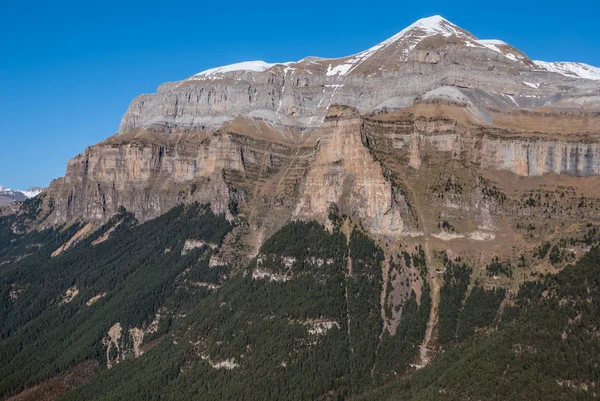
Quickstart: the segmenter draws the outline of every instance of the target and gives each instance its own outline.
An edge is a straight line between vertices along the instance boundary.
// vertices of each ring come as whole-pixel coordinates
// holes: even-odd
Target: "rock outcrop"
[[[295,217],[318,218],[326,221],[332,204],[339,205],[342,211],[358,219],[372,232],[384,235],[401,235],[406,227],[400,210],[407,207],[402,196],[384,176],[381,166],[375,159],[366,146],[363,119],[355,108],[344,106],[332,106],[324,123],[321,137],[314,161],[306,177],[295,213]]]
[[[294,193],[311,160],[315,141],[312,133],[291,133],[256,120],[242,119],[234,122],[213,133],[203,131],[167,134],[150,130],[136,130],[123,135],[114,136],[88,149],[68,163],[66,177],[53,181],[47,192],[53,211],[47,221],[53,224],[63,223],[79,217],[89,220],[106,221],[121,206],[134,213],[139,220],[144,221],[160,215],[178,204],[191,202],[210,203],[216,213],[242,213],[265,220],[273,219],[275,225],[281,225],[292,213]],[[282,216],[266,212],[278,208],[284,209],[283,221],[276,223]]]
[[[243,170],[241,148],[226,135],[187,138],[182,135],[173,135],[168,138],[155,137],[150,140],[144,134],[131,138],[127,136],[112,137],[97,145],[87,148],[84,153],[69,161],[65,177],[51,183],[48,194],[54,201],[54,211],[51,217],[55,223],[65,222],[77,217],[84,217],[91,220],[106,220],[115,213],[120,205],[134,212],[139,219],[144,220],[160,215],[179,203],[195,200],[206,203],[211,203],[216,211],[224,213],[227,209],[228,189],[222,177],[222,169]]]
[[[554,112],[536,113],[525,111],[507,113],[489,112],[490,123],[481,120],[471,108],[461,104],[432,101],[425,101],[397,113],[368,119],[367,132],[375,133],[379,141],[383,141],[388,149],[380,148],[384,153],[392,149],[400,159],[404,160],[407,167],[419,169],[425,159],[440,151],[450,159],[465,161],[484,170],[496,170],[509,171],[519,176],[539,176],[550,173],[577,176],[591,176],[600,174],[600,142],[597,135],[600,113],[570,112]]]

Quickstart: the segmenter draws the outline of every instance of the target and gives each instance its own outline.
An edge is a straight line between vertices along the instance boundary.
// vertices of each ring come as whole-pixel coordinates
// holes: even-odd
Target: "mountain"
[[[38,187],[34,187],[27,190],[11,190],[10,188],[6,188],[0,185],[0,206],[6,205],[15,201],[21,202],[27,199],[33,198],[41,193],[42,188]]]
[[[574,77],[599,79],[593,68],[575,64],[534,62],[517,49],[499,40],[481,40],[441,17],[437,16],[420,20],[388,39],[358,54],[336,59],[309,57],[297,62],[280,63],[248,62],[207,70],[182,81],[163,84],[155,95],[143,95],[134,100],[121,122],[120,133],[149,126],[187,127],[191,126],[218,127],[240,113],[290,126],[319,127],[330,104],[341,103],[356,107],[363,113],[381,109],[406,107],[416,99],[439,87],[446,86],[457,87],[479,107],[496,107],[502,109],[517,107],[527,108],[558,105],[572,97],[587,96],[594,93],[599,85],[595,82],[573,80]]]
[[[546,63],[529,59],[524,53],[500,40],[484,40],[438,16],[420,20],[385,41],[355,55],[334,59],[311,57],[281,64],[252,61],[207,70],[181,81],[164,83],[155,94],[134,98],[117,133],[68,161],[66,173],[38,196],[0,210],[0,398],[39,399],[48,395],[65,400],[288,399],[292,400],[397,399],[533,399],[594,399],[598,375],[597,316],[600,231],[600,83],[593,67],[575,63]]]
[[[297,62],[278,64],[248,62],[207,70],[182,81],[162,84],[157,93],[136,98],[123,117],[119,132],[69,162],[66,176],[52,184],[49,190],[57,205],[52,222],[64,222],[73,217],[86,215],[105,222],[122,203],[143,219],[155,217],[185,199],[211,203],[216,212],[226,212],[232,188],[230,180],[247,181],[242,185],[249,194],[257,194],[255,174],[267,168],[283,171],[275,191],[282,192],[281,184],[298,179],[294,174],[306,169],[312,148],[320,136],[319,132],[332,105],[341,104],[356,108],[363,117],[413,108],[416,113],[431,114],[432,104],[443,102],[476,130],[512,133],[535,132],[547,133],[545,142],[540,135],[536,142],[536,157],[525,157],[530,142],[517,139],[507,148],[504,140],[493,140],[491,135],[480,132],[497,154],[496,159],[481,161],[521,175],[538,175],[549,172],[583,175],[597,174],[596,143],[590,136],[590,150],[573,142],[574,135],[589,135],[595,131],[594,123],[598,117],[600,81],[578,79],[545,69],[516,49],[498,40],[480,40],[470,33],[438,16],[420,20],[382,43],[355,55],[337,59],[309,57]],[[407,144],[413,161],[418,163],[420,149],[409,142],[419,140],[415,135]],[[436,146],[464,147],[469,144],[436,141]],[[222,169],[242,173],[223,181]],[[420,131],[411,120],[414,129],[406,128],[404,136]],[[490,155],[472,153],[471,157],[487,159]],[[532,124],[539,118],[545,121],[539,127]],[[273,152],[267,150],[276,143],[279,149]],[[392,139],[397,150],[404,145]],[[210,185],[196,183],[211,178]],[[291,209],[295,200],[285,207]]]

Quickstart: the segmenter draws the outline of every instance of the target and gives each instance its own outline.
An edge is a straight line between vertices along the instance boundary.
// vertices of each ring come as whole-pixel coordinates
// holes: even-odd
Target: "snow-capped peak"
[[[355,69],[362,63],[379,51],[392,45],[397,44],[401,45],[402,49],[401,59],[407,60],[409,54],[416,46],[420,42],[425,38],[439,34],[445,37],[449,37],[455,35],[471,41],[475,39],[473,36],[439,15],[429,17],[420,19],[398,33],[386,40],[362,52],[352,56],[343,63],[333,67],[330,65],[327,71],[327,76],[337,76],[341,77],[347,75]]]
[[[419,30],[426,36],[430,36],[438,34],[448,37],[454,34],[463,35],[464,31],[446,19],[438,15],[420,19],[386,41],[395,41],[403,37],[408,33],[412,31]]]
[[[445,37],[449,37],[453,35],[475,38],[454,24],[439,15],[429,17],[420,19],[393,36],[381,43],[366,51],[377,50],[404,39],[411,39],[409,46],[413,47],[424,38],[440,34]]]
[[[581,78],[593,80],[600,80],[600,68],[583,63],[571,62],[553,62],[537,61],[533,61],[537,67],[541,69],[561,74],[568,77],[577,78]]]
[[[237,63],[220,67],[209,69],[196,74],[191,78],[204,78],[215,75],[236,71],[244,71],[263,72],[278,64],[276,63],[269,63],[259,60],[255,61],[249,61]]]
[[[20,194],[27,198],[32,198],[38,195],[42,192],[42,188],[38,187],[34,187],[29,189],[30,190],[13,190],[4,186],[0,185],[0,194],[11,195],[13,196],[17,194]]]
[[[20,192],[28,198],[32,198],[37,196],[38,195],[42,192],[42,188],[38,187],[34,187],[27,190],[22,190],[18,191]]]
[[[326,70],[326,76],[340,78],[352,73],[367,61],[377,59],[376,63],[388,63],[394,61],[408,61],[410,53],[425,39],[439,35],[446,38],[455,37],[467,47],[491,50],[512,61],[520,63],[530,68],[534,67],[572,77],[600,80],[600,68],[581,63],[550,63],[539,61],[532,62],[525,54],[503,41],[495,39],[480,40],[472,34],[439,15],[436,15],[420,19],[386,40],[366,50],[350,56],[334,59],[324,59],[312,57],[302,59],[298,63],[307,62],[316,64],[331,61]],[[217,80],[232,77],[231,72],[245,71],[250,72],[264,72],[277,65],[288,66],[295,64],[290,62],[284,63],[269,63],[258,60],[237,63],[209,69],[191,76],[188,80]],[[381,66],[380,70],[386,67]]]

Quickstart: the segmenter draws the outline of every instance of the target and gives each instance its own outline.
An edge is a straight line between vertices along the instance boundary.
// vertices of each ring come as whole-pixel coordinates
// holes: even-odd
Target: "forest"
[[[426,276],[428,266],[423,248],[406,249],[387,261],[379,244],[355,226],[348,239],[338,228],[330,232],[317,222],[291,222],[265,241],[258,253],[243,272],[232,274],[227,265],[209,263],[234,226],[221,215],[212,214],[209,204],[177,207],[159,218],[142,224],[123,209],[101,228],[55,257],[50,255],[83,227],[79,225],[15,234],[16,217],[0,217],[0,394],[7,396],[66,371],[84,361],[97,361],[103,368],[93,380],[63,395],[61,400],[281,400],[331,400],[592,399],[600,371],[592,361],[600,359],[598,332],[600,319],[595,307],[600,295],[600,251],[594,247],[583,259],[559,273],[524,283],[511,303],[502,308],[506,290],[485,287],[472,277],[472,268],[459,259],[445,259],[440,294],[438,340],[442,352],[423,370],[413,368],[427,327],[431,302]],[[385,327],[383,318],[390,318],[390,305],[381,305],[385,263],[396,273],[415,267],[424,282],[419,298],[413,290],[400,307],[399,324],[393,336]],[[120,342],[121,350],[106,353],[107,331],[118,322],[125,333],[134,328],[146,329],[158,318],[158,327],[144,338],[141,358],[132,358],[130,336],[124,335]],[[186,243],[192,238],[201,245],[187,250]],[[68,298],[66,291],[76,287],[78,295]],[[114,367],[105,369],[109,359]]]

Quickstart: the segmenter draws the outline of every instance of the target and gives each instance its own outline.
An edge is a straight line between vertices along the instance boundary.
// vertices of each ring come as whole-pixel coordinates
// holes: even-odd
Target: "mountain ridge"
[[[27,199],[34,198],[42,192],[42,187],[33,187],[27,190],[13,190],[0,185],[0,206],[4,206],[10,203],[17,201],[23,201]]]
[[[423,30],[425,34],[420,39],[438,34],[449,36],[458,34],[472,40],[471,47],[479,44],[516,61],[513,54],[503,52],[498,46],[505,47],[513,47],[500,39],[478,39],[473,35],[439,15],[429,17],[420,19],[398,33],[370,48],[353,55],[336,58],[330,58],[315,56],[310,57],[311,59],[328,60],[344,59],[374,52],[405,37],[412,30]],[[560,61],[561,62],[550,62],[535,60],[534,62],[542,69],[581,78],[600,80],[600,68],[585,63]],[[263,72],[277,65],[286,66],[306,60],[305,58],[297,62],[266,62],[261,60],[251,61],[244,61],[228,65],[215,67],[193,75],[187,79],[199,78],[234,71],[248,71]],[[574,69],[578,66],[587,70],[587,74],[583,71],[579,73]],[[333,76],[339,71],[329,71]],[[559,66],[563,66],[563,72],[559,72]]]
[[[308,57],[296,62],[268,63],[261,61],[244,62],[209,69],[182,80],[162,84],[155,94],[142,95],[132,101],[120,124],[118,134],[137,128],[158,127],[186,129],[199,126],[212,131],[240,115],[266,120],[278,125],[304,129],[315,129],[321,126],[329,106],[333,104],[345,104],[358,108],[362,114],[407,107],[417,99],[442,86],[452,86],[461,91],[482,92],[473,94],[473,107],[480,111],[492,106],[500,109],[549,107],[560,108],[576,108],[585,103],[585,108],[600,109],[600,100],[592,97],[599,92],[600,81],[580,78],[597,78],[596,69],[577,63],[558,64],[534,62],[519,50],[499,40],[482,40],[438,15],[419,20],[390,38],[354,55],[337,58]],[[514,102],[506,102],[505,96],[513,96]],[[578,99],[586,96],[585,102]]]

